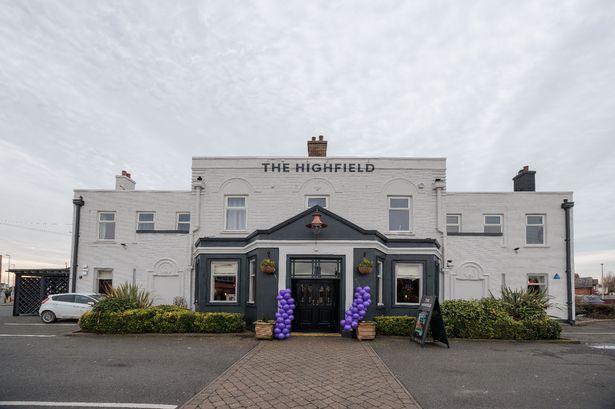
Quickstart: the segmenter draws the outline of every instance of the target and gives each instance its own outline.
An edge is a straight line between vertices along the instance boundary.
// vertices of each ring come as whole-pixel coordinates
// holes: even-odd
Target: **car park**
[[[605,302],[597,295],[584,295],[580,297],[580,303],[589,304],[602,304]]]
[[[52,323],[59,319],[79,319],[85,312],[90,311],[95,304],[102,299],[103,295],[94,293],[63,293],[59,294],[50,295],[42,301],[39,310],[39,315],[44,323]]]

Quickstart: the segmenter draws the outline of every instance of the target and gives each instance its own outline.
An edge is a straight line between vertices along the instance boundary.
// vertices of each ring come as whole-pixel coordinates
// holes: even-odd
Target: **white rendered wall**
[[[445,272],[445,298],[471,298],[470,294],[475,293],[484,286],[484,296],[488,296],[490,291],[498,298],[502,284],[502,274],[505,274],[505,286],[513,288],[527,288],[527,274],[547,274],[548,294],[553,297],[554,307],[549,310],[549,314],[563,319],[567,318],[566,293],[565,211],[560,207],[564,199],[572,200],[572,193],[562,192],[454,193],[446,194],[446,213],[462,214],[461,232],[483,232],[483,215],[488,214],[503,214],[503,237],[467,236],[447,236],[447,259],[453,262]],[[526,245],[525,226],[525,214],[546,214],[545,239],[545,246]],[[554,279],[556,273],[560,275],[560,279]]]
[[[113,272],[113,285],[117,286],[125,282],[134,282],[140,287],[153,293],[156,304],[171,303],[174,296],[182,296],[190,301],[191,275],[191,234],[173,233],[136,233],[137,211],[155,211],[155,230],[176,230],[177,212],[189,212],[194,215],[194,194],[190,192],[146,191],[107,191],[75,190],[75,197],[82,196],[85,203],[81,210],[81,220],[76,287],[77,291],[86,292],[95,291],[97,270],[110,268]],[[116,211],[116,231],[114,240],[98,240],[98,215],[99,211]],[[88,273],[84,275],[83,266],[87,266]]]

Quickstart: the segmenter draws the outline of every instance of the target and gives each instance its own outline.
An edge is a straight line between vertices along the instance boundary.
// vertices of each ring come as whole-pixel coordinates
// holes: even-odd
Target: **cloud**
[[[71,222],[73,188],[113,188],[113,176],[123,168],[132,171],[140,189],[186,189],[189,185],[191,156],[218,155],[305,155],[305,140],[312,135],[326,134],[332,156],[447,156],[449,191],[511,191],[514,172],[527,163],[537,171],[538,190],[575,191],[575,246],[580,257],[598,257],[600,252],[615,248],[615,220],[608,216],[615,189],[615,144],[612,139],[615,129],[615,27],[612,23],[615,2],[579,1],[522,1],[509,8],[495,2],[323,2],[286,3],[278,1],[246,2],[126,2],[5,2],[0,5],[0,156],[3,165],[1,219]],[[62,263],[69,245],[32,232],[9,230],[0,226],[0,245],[24,260],[37,258],[20,246],[26,240],[54,250],[47,254],[49,263]]]

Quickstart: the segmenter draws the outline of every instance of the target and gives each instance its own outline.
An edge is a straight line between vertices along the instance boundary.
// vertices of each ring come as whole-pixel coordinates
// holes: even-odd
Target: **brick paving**
[[[367,343],[345,338],[296,337],[285,341],[263,341],[245,356],[183,406],[182,409],[229,408],[372,408],[386,409],[399,408],[419,408],[418,404],[393,375]]]

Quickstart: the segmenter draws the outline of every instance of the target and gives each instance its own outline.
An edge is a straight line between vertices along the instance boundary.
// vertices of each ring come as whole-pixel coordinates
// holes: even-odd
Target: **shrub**
[[[615,304],[589,304],[586,303],[577,305],[577,313],[581,314],[585,314],[588,318],[601,319],[615,318]]]
[[[106,298],[117,298],[122,299],[129,300],[137,304],[138,308],[149,308],[152,304],[152,300],[149,293],[144,290],[140,290],[138,286],[129,283],[125,283],[116,288],[113,288],[111,292]]]
[[[134,309],[119,311],[96,312],[92,311],[84,314],[79,321],[81,329],[87,332],[120,334],[125,333],[187,333],[191,332],[212,333],[218,333],[241,332],[245,326],[244,315],[233,313],[206,313],[196,312],[176,306],[158,306],[142,309]]]
[[[531,319],[539,319],[546,316],[546,310],[550,305],[550,297],[545,291],[541,291],[524,289],[518,289],[502,288],[501,293],[501,300],[509,315],[518,320]],[[492,294],[490,298],[494,298]]]
[[[379,316],[373,318],[376,323],[376,330],[378,335],[392,335],[407,336],[411,335],[413,329],[415,324],[415,317],[407,316]]]
[[[118,312],[138,308],[138,304],[133,300],[123,298],[111,297],[106,297],[94,305],[92,312],[99,313]]]
[[[181,296],[175,296],[173,300],[173,305],[185,308],[188,308],[188,306],[187,302],[185,298]]]
[[[518,301],[506,300],[498,300],[492,297],[478,300],[447,300],[442,305],[442,312],[445,323],[447,334],[452,337],[467,338],[505,339],[525,340],[546,339],[556,339],[560,336],[561,328],[558,322],[549,318],[544,310],[538,311],[536,299],[522,295]],[[519,293],[513,296],[518,297]]]

